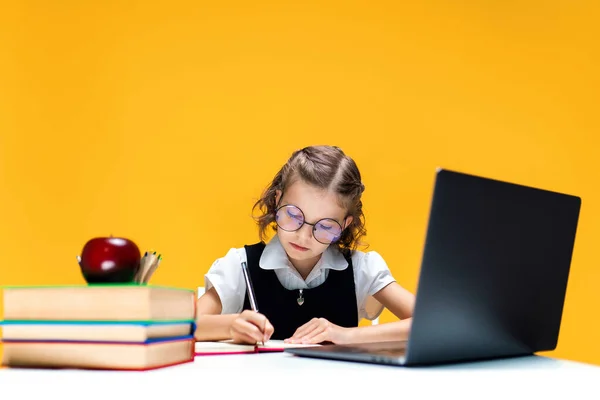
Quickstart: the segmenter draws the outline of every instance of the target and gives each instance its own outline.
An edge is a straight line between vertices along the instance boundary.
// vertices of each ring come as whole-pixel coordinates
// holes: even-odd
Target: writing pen
[[[241,264],[247,289],[250,305],[254,312],[258,313],[258,309],[254,290],[247,265],[246,261],[242,261]],[[258,342],[262,345],[264,345],[263,341]],[[264,326],[263,331],[264,333]]]

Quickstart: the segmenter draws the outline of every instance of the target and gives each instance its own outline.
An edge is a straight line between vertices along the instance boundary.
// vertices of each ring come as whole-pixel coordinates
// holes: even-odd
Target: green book
[[[196,296],[194,291],[186,288],[132,284],[93,284],[89,285],[16,286],[1,287],[4,299],[4,321],[136,321],[140,322],[181,321],[195,320],[195,306]]]

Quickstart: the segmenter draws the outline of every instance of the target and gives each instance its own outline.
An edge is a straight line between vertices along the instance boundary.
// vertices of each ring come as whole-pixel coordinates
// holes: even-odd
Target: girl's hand
[[[274,327],[272,325],[264,315],[250,310],[245,310],[231,323],[230,332],[232,338],[235,343],[242,343],[255,344],[258,342],[265,342],[269,340],[274,331]]]
[[[334,324],[323,318],[313,318],[312,320],[298,328],[292,337],[284,340],[285,343],[314,344],[318,344],[323,342],[340,343],[349,342],[349,328],[345,328]]]

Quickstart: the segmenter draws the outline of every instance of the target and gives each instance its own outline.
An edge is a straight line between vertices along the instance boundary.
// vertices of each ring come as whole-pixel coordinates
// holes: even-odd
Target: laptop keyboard
[[[400,344],[396,343],[395,344],[382,342],[378,343],[353,346],[331,346],[327,351],[339,353],[364,353],[382,355],[394,357],[404,356],[406,352],[406,344],[404,343]]]

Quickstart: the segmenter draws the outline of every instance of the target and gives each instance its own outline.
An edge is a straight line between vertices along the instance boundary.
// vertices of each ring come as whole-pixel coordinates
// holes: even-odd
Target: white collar
[[[266,245],[260,258],[259,265],[262,269],[268,270],[272,270],[288,268],[294,268],[290,261],[283,247],[278,239],[276,234]],[[329,246],[322,255],[314,269],[320,268],[323,269],[344,270],[348,265],[347,261],[338,249],[334,246]]]

